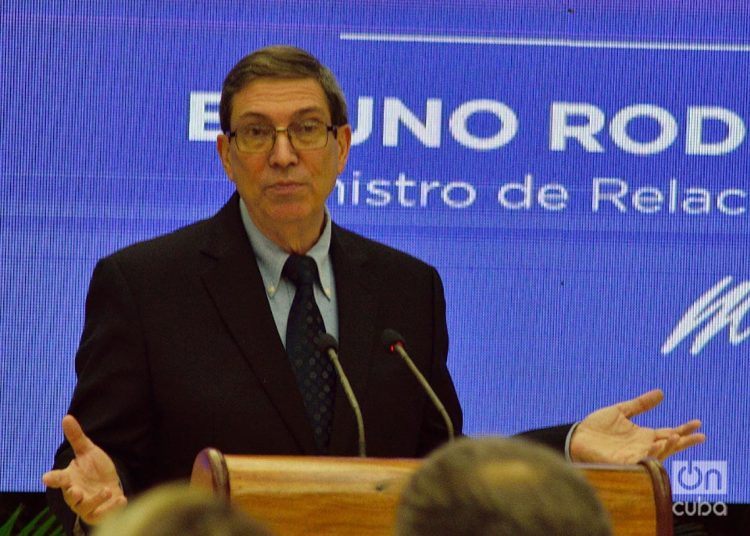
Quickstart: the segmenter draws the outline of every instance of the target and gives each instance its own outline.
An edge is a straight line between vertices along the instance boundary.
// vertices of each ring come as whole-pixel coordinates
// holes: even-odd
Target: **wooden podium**
[[[225,455],[214,449],[205,449],[195,458],[190,485],[208,489],[218,495],[227,497],[238,507],[264,523],[281,536],[289,536],[306,534],[331,535],[383,536],[392,534],[397,502],[404,485],[421,460],[406,459],[290,456],[255,456]],[[671,490],[666,472],[657,460],[648,458],[635,465],[598,465],[576,464],[596,490],[610,515],[616,535],[672,535]]]

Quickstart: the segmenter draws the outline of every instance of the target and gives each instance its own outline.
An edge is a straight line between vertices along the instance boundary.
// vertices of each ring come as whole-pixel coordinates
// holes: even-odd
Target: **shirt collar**
[[[278,291],[282,271],[289,254],[268,238],[258,229],[250,216],[244,201],[240,198],[240,211],[242,222],[255,254],[266,292],[271,299]],[[319,279],[318,283],[323,291],[324,295],[330,300],[332,295],[332,271],[330,267],[330,258],[329,254],[332,225],[329,210],[324,205],[325,215],[325,222],[323,230],[318,240],[306,254],[314,259],[318,267]]]

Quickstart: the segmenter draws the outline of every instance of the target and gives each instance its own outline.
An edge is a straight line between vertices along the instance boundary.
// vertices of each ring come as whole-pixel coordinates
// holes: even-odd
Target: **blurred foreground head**
[[[582,473],[549,448],[519,439],[502,438],[464,439],[446,445],[435,451],[412,477],[403,493],[396,517],[396,536],[480,536],[484,535],[547,536],[564,536],[575,535],[608,536],[612,533],[607,513]]]
[[[178,484],[169,484],[152,489],[130,503],[122,510],[108,517],[94,532],[94,536],[174,536],[272,536],[271,532],[239,511],[233,508],[229,502],[212,496],[205,491]]]

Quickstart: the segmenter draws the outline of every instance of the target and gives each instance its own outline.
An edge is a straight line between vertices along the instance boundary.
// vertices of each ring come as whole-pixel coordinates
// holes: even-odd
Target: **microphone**
[[[358,402],[349,382],[348,378],[340,364],[338,357],[338,343],[335,337],[328,333],[321,333],[315,340],[317,346],[320,351],[326,353],[331,361],[356,417],[358,433],[359,453],[360,457],[366,457],[366,450],[365,433],[361,411]]]
[[[423,375],[416,366],[405,350],[403,337],[393,329],[387,328],[382,333],[381,340],[387,351],[392,354],[397,353],[404,361],[418,381],[442,417],[448,431],[449,441],[454,441],[454,427],[451,419],[444,406]]]

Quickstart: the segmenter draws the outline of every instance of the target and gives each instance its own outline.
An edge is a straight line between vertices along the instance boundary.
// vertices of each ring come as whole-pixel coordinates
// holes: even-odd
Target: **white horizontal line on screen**
[[[342,32],[339,36],[340,40],[353,41],[428,43],[514,46],[551,47],[578,48],[609,49],[661,50],[674,51],[727,52],[750,52],[750,45],[722,43],[657,42],[645,41],[578,40],[572,39],[527,38],[505,37],[456,36],[440,35],[406,34],[365,33]]]

